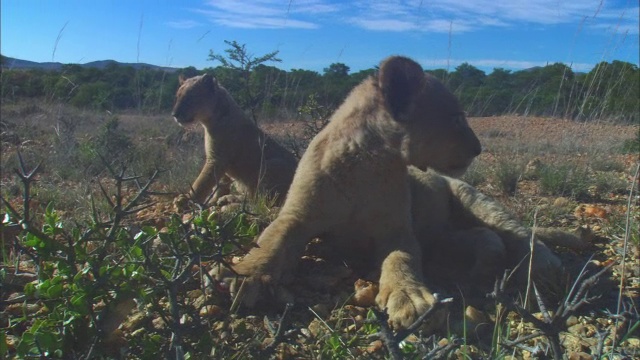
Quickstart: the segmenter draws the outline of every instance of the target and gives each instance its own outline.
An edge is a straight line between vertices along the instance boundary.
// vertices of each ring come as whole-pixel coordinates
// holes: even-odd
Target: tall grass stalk
[[[640,170],[640,163],[637,163],[635,173],[631,183],[627,205],[625,233],[621,263],[621,268],[619,290],[617,302],[616,315],[615,326],[614,331],[618,331],[618,327],[620,319],[620,313],[622,305],[622,299],[625,286],[624,285],[626,269],[626,261],[628,244],[630,236],[631,210],[633,195]],[[616,343],[615,340],[612,345],[611,354],[612,358]],[[616,338],[618,334],[614,334],[614,340]]]

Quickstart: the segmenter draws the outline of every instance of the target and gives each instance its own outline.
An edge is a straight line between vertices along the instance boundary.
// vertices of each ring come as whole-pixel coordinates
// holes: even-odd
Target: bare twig
[[[285,330],[288,326],[289,321],[288,316],[289,312],[293,307],[293,303],[287,303],[284,310],[279,322],[277,330],[274,333],[270,326],[267,327],[273,338],[273,341],[264,349],[268,353],[272,353],[276,348],[279,343],[283,341],[284,337]],[[268,324],[268,318],[267,320],[265,316],[265,320]]]
[[[422,359],[436,359],[447,358],[447,355],[454,349],[460,346],[462,342],[460,339],[454,337],[454,338],[450,339],[447,344],[437,346],[426,354]]]
[[[583,279],[584,272],[577,278],[573,288],[567,296],[564,302],[559,305],[555,313],[551,314],[548,310],[543,300],[534,283],[533,285],[534,291],[538,305],[543,316],[543,321],[537,318],[525,308],[506,295],[505,290],[506,280],[510,271],[506,270],[503,278],[496,281],[494,291],[487,296],[494,298],[499,303],[504,305],[508,310],[515,311],[526,321],[532,323],[534,327],[538,329],[536,333],[521,337],[513,341],[503,340],[502,344],[509,347],[515,347],[525,341],[541,336],[545,336],[549,342],[554,359],[563,359],[563,352],[559,335],[562,330],[565,326],[567,318],[575,313],[576,310],[583,305],[591,302],[600,296],[589,296],[588,290],[596,284],[601,275],[607,271],[610,267],[606,267],[588,278]],[[575,293],[573,291],[579,282],[580,285]]]

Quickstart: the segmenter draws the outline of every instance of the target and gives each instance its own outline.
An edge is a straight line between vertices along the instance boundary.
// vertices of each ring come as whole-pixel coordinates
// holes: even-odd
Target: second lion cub
[[[355,88],[336,112],[327,126],[312,141],[300,162],[285,202],[278,216],[259,237],[256,247],[234,268],[240,274],[248,276],[243,286],[243,303],[251,307],[280,284],[286,283],[310,239],[320,236],[335,242],[335,246],[347,248],[374,259],[381,272],[377,302],[380,308],[388,310],[390,322],[396,327],[407,327],[420,315],[432,306],[435,298],[423,283],[421,249],[412,229],[411,194],[407,166],[430,167],[449,173],[463,171],[481,150],[479,141],[468,125],[457,99],[438,80],[425,74],[418,63],[404,57],[391,57],[382,62],[378,75],[367,79]]]
[[[250,197],[260,191],[276,197],[276,203],[282,203],[293,177],[297,161],[291,153],[267,135],[252,122],[234,100],[224,87],[218,84],[213,76],[206,74],[187,79],[181,77],[172,114],[176,121],[182,125],[198,122],[205,128],[205,152],[206,160],[201,172],[193,184],[189,195],[180,195],[176,200],[181,203],[188,198],[199,203],[204,202],[213,189],[221,184],[229,186],[229,178],[236,181]],[[216,192],[216,197],[227,195],[228,189]]]

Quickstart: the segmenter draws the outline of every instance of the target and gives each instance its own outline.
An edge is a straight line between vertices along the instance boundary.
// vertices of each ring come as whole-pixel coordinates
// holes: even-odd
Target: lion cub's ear
[[[402,121],[402,115],[406,112],[413,101],[415,96],[422,88],[425,80],[425,76],[423,70],[419,64],[409,58],[398,56],[394,56],[383,61],[380,67],[378,78],[379,86],[385,100],[385,104],[390,112],[396,120]]]
[[[214,87],[216,82],[214,78],[211,74],[204,74],[201,79],[201,80],[206,87],[211,88],[209,87]]]
[[[182,85],[183,85],[186,80],[186,79],[183,74],[179,74],[179,79],[178,77],[180,87]]]

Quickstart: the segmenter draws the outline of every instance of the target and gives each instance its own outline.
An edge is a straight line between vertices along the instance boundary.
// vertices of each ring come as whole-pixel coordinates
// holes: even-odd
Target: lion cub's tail
[[[462,216],[458,217],[465,223],[490,228],[502,238],[506,246],[523,246],[523,240],[530,240],[532,233],[536,240],[548,245],[565,247],[576,250],[583,250],[589,247],[589,242],[584,240],[583,237],[560,229],[540,227],[533,229],[524,226],[509,210],[505,208],[497,201],[481,193],[465,182],[453,178],[445,177],[452,193],[452,205],[454,212]]]

